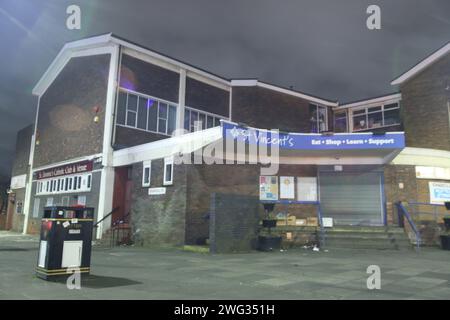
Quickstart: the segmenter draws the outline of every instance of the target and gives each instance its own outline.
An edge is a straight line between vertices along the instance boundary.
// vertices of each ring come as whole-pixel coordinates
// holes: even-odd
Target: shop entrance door
[[[319,172],[320,199],[321,207],[323,217],[332,217],[335,225],[362,225],[370,226],[383,225],[384,214],[383,188],[382,183],[383,179],[382,172]]]

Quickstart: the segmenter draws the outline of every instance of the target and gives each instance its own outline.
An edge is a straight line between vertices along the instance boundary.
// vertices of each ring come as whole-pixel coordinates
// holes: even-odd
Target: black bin
[[[94,208],[80,207],[70,207],[54,206],[44,208],[44,215],[41,222],[40,242],[38,258],[36,270],[36,275],[40,278],[47,280],[70,276],[75,271],[85,274],[89,274],[90,270],[90,265],[92,242]]]

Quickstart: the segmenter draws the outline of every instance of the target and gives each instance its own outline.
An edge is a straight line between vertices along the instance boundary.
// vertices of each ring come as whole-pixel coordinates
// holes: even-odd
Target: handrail
[[[121,207],[119,206],[114,208],[113,208],[111,212],[110,212],[100,220],[93,225],[94,228],[98,227],[99,224],[114,213],[116,211]]]
[[[115,226],[121,223],[119,222],[125,219],[125,218],[129,216],[131,212],[129,212],[116,219],[112,224],[112,226]]]
[[[445,207],[445,205],[443,204],[426,203],[424,203],[426,202],[408,202],[409,205],[425,205],[432,206]]]
[[[420,249],[420,245],[421,241],[420,233],[412,219],[408,211],[404,205],[400,202],[397,202],[396,205],[398,210],[399,216],[399,225],[400,223],[402,227],[404,224],[403,216],[405,216],[410,225],[414,232],[416,237],[416,243],[417,249]]]

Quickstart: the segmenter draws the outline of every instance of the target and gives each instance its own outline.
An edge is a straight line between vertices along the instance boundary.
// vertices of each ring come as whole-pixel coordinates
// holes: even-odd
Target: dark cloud
[[[229,78],[252,77],[327,98],[344,102],[396,91],[389,84],[390,80],[428,54],[449,41],[450,21],[450,2],[446,0],[425,1],[421,0],[343,0],[339,1],[311,0],[230,0],[224,1],[202,0],[131,0],[78,0],[0,0],[0,37],[1,41],[0,76],[0,173],[9,174],[14,146],[15,132],[33,121],[37,99],[31,95],[31,90],[65,42],[96,34],[111,32],[172,56]],[[70,31],[65,28],[66,6],[77,3],[82,9],[82,30]],[[382,10],[382,30],[370,31],[365,27],[366,9],[369,4],[379,4]]]

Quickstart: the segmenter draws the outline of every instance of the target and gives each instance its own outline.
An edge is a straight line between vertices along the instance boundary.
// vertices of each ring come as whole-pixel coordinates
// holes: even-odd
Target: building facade
[[[13,177],[26,174],[23,188],[23,232],[37,232],[43,207],[51,205],[83,205],[95,207],[98,239],[117,221],[126,220],[130,224],[134,241],[142,245],[165,244],[175,245],[203,243],[209,236],[209,216],[212,194],[221,193],[261,198],[262,163],[245,164],[234,159],[240,154],[247,160],[251,152],[228,149],[221,155],[213,154],[210,158],[228,160],[230,164],[205,164],[198,156],[213,145],[224,145],[231,140],[225,128],[240,132],[268,133],[270,129],[279,129],[283,139],[295,141],[291,147],[281,147],[276,163],[279,169],[273,176],[280,185],[277,210],[285,210],[299,218],[313,216],[316,208],[312,202],[320,202],[323,217],[332,217],[336,225],[382,226],[399,224],[394,203],[399,201],[444,203],[450,189],[450,78],[449,74],[450,48],[448,44],[395,80],[392,84],[401,86],[399,93],[343,104],[252,79],[227,79],[137,45],[111,34],[107,34],[66,44],[33,90],[39,99],[35,124],[29,134],[28,162],[22,171],[15,168],[23,161],[17,156]],[[281,183],[295,183],[294,194],[282,196]],[[180,155],[192,161],[177,162]],[[258,151],[265,143],[256,142]],[[390,140],[386,146],[377,142]]]

